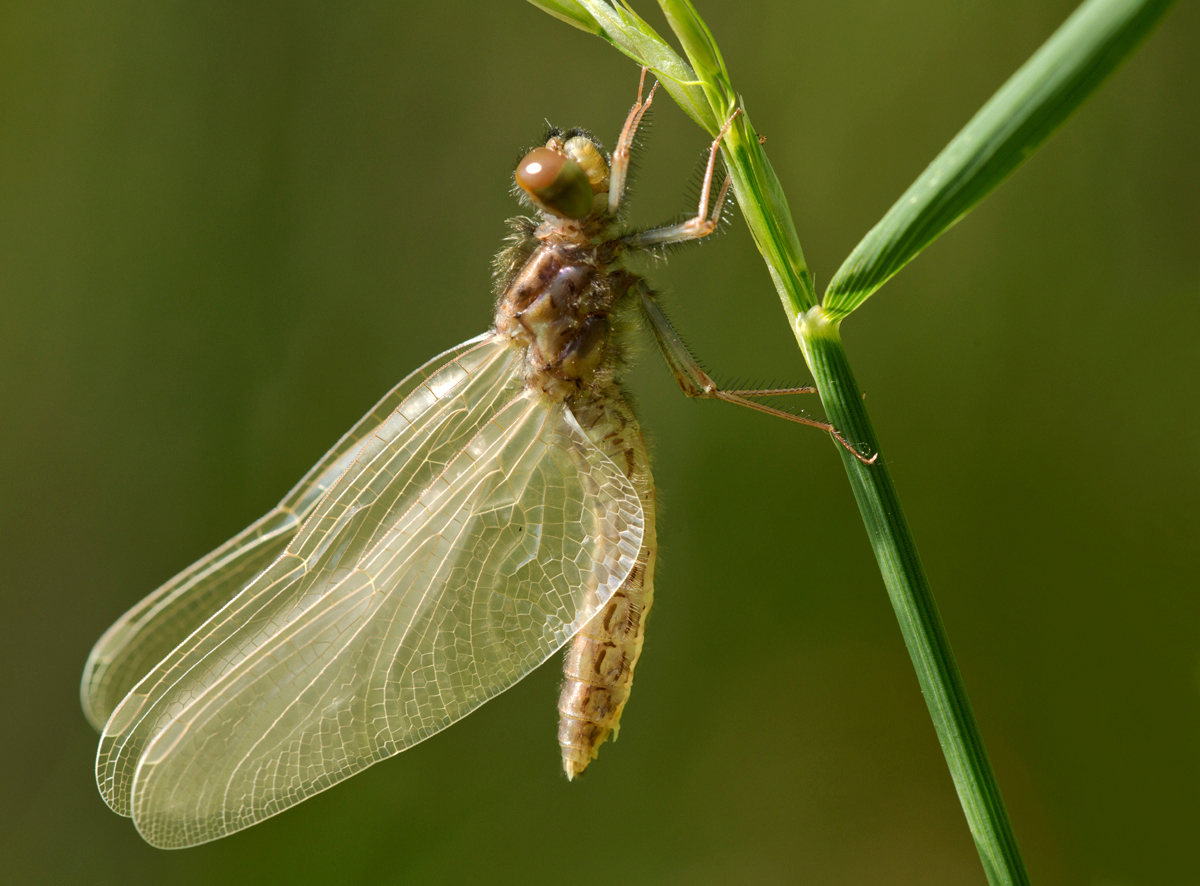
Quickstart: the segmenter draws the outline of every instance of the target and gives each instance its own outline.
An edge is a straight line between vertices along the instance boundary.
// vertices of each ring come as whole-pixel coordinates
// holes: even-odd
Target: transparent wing
[[[130,789],[138,758],[169,705],[179,703],[170,689],[178,681],[196,679],[196,674],[224,667],[222,642],[248,625],[265,625],[267,630],[278,629],[289,622],[336,577],[344,576],[385,531],[389,513],[393,522],[496,413],[522,390],[524,384],[515,372],[515,352],[494,336],[464,351],[427,378],[371,434],[279,558],[151,669],[118,705],[101,735],[97,759],[97,780],[101,794],[115,811],[129,816]]]
[[[270,816],[439,731],[514,684],[561,647],[599,610],[632,570],[645,531],[637,493],[619,468],[588,439],[570,413],[533,393],[522,393],[488,422],[404,512],[389,511],[380,540],[350,570],[306,601],[286,624],[254,621],[229,634],[215,651],[213,667],[195,670],[172,686],[136,772],[132,790],[133,820],[153,845],[180,848],[218,838]],[[346,543],[345,528],[331,542]]]
[[[406,377],[357,422],[268,514],[161,586],[128,611],[103,634],[86,661],[81,686],[82,705],[89,722],[99,733],[119,702],[155,664],[246,586],[255,576],[281,555],[317,502],[349,464],[364,438],[378,427],[397,406],[444,364],[480,344],[487,334],[468,341],[434,358]]]

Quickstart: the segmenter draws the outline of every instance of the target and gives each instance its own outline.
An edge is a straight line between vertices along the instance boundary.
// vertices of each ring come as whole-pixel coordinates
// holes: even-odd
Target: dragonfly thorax
[[[527,347],[527,383],[555,399],[564,399],[594,383],[598,377],[609,377],[607,370],[615,359],[609,318],[622,289],[613,285],[614,277],[606,271],[611,258],[599,255],[596,248],[582,245],[558,232],[539,232],[544,238],[502,292],[497,313],[496,331]]]

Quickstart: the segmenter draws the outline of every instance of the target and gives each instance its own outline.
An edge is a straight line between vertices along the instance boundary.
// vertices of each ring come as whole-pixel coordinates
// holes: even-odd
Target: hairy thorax
[[[613,243],[602,240],[603,228],[596,224],[546,222],[526,234],[527,240],[515,248],[528,258],[511,270],[503,281],[496,316],[496,330],[526,348],[526,383],[556,401],[571,401],[582,392],[609,385],[618,356],[612,333],[612,313],[629,286],[629,273],[612,269],[616,256]]]

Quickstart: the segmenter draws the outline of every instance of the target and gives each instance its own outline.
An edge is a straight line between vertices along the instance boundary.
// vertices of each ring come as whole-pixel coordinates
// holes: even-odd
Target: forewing
[[[386,533],[338,582],[330,582],[284,625],[249,623],[226,637],[217,653],[223,670],[195,670],[174,684],[137,769],[132,795],[134,821],[149,843],[180,848],[215,839],[262,820],[439,731],[515,683],[560,648],[603,606],[632,570],[644,533],[643,514],[636,492],[621,470],[588,439],[569,412],[531,392],[520,395],[490,421],[448,464],[404,513],[388,513]]]
[[[372,432],[284,552],[237,595],[155,665],[119,704],[102,733],[97,758],[97,783],[103,797],[116,812],[130,815],[130,790],[138,758],[163,719],[178,708],[187,690],[171,691],[178,681],[189,687],[206,674],[220,674],[239,661],[243,652],[225,642],[231,637],[282,630],[333,582],[345,576],[481,429],[524,388],[517,371],[518,352],[499,338],[491,337],[460,354],[424,381]]]
[[[436,357],[407,376],[354,425],[269,513],[215,550],[162,585],[119,618],[97,641],[86,662],[81,685],[82,707],[90,723],[99,733],[119,702],[152,667],[281,555],[324,493],[344,471],[365,439],[442,365],[480,344],[486,334],[464,343]]]

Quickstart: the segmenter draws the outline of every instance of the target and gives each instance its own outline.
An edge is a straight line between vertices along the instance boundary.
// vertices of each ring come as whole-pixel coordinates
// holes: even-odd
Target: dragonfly
[[[95,768],[100,795],[154,846],[179,849],[218,839],[264,820],[444,729],[510,687],[566,646],[558,738],[566,777],[582,774],[609,735],[616,735],[643,645],[656,557],[655,492],[643,435],[619,385],[630,317],[646,322],[684,394],[740,404],[824,430],[868,463],[831,424],[761,404],[756,398],[815,389],[725,390],[716,385],[686,349],[644,279],[623,267],[624,256],[709,237],[722,219],[731,179],[712,191],[720,145],[737,111],[711,144],[696,215],[678,223],[631,231],[622,222],[631,150],[658,83],[644,94],[646,70],[611,156],[585,129],[553,130],[516,165],[514,192],[537,216],[513,219],[510,243],[496,261],[497,303],[494,328],[441,354],[408,375],[355,424],[268,514],[144,598],[103,634],[86,662],[81,691],[84,714],[101,735]]]

